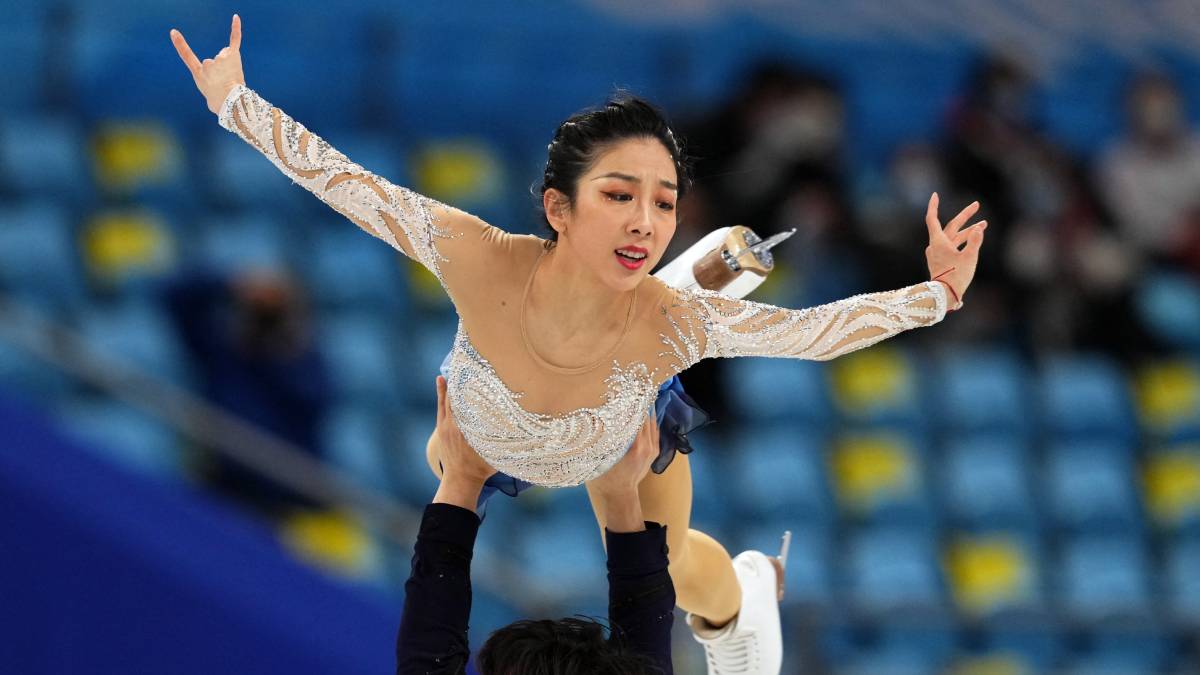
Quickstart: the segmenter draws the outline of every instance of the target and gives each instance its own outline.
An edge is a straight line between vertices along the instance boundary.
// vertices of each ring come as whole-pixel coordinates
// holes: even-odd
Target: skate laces
[[[736,637],[736,633],[727,640],[717,643],[705,644],[706,654],[709,667],[709,675],[735,675],[743,673],[757,673],[757,666],[758,646],[757,633],[752,631]]]

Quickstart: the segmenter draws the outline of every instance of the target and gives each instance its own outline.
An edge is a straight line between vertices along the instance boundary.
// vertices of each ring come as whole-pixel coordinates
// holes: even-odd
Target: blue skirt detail
[[[710,423],[710,417],[685,391],[677,375],[664,382],[659,388],[654,407],[659,429],[659,454],[651,465],[651,470],[658,474],[663,473],[674,459],[676,452],[689,454],[693,449],[688,438],[689,433]],[[533,484],[498,471],[486,481],[478,501],[477,512],[483,518],[487,500],[499,491],[514,498]],[[449,354],[440,369],[444,377]]]

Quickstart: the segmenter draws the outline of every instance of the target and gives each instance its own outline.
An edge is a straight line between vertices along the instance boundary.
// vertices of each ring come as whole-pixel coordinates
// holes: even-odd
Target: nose
[[[653,218],[652,205],[644,204],[637,209],[628,227],[630,233],[637,234],[644,237],[650,237],[653,233]]]

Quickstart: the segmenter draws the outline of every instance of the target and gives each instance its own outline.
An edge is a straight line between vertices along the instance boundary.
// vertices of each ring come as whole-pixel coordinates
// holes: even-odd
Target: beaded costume
[[[944,284],[931,281],[892,291],[864,294],[813,308],[794,310],[728,297],[707,290],[678,290],[649,275],[637,288],[627,311],[622,336],[608,352],[590,365],[566,368],[552,364],[537,355],[524,328],[524,304],[539,264],[553,249],[539,237],[509,234],[476,218],[369,173],[243,85],[232,89],[219,112],[219,123],[260,151],[290,178],[362,228],[428,268],[445,288],[459,315],[458,329],[446,366],[449,402],[457,423],[470,445],[493,467],[516,478],[546,486],[573,486],[601,475],[623,456],[655,401],[661,383],[706,357],[764,356],[827,360],[868,346],[906,330],[941,322],[948,306]]]

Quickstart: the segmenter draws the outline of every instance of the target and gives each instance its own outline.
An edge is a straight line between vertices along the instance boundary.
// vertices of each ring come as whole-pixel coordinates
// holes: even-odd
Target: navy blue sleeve
[[[612,627],[612,639],[622,643],[631,651],[648,657],[667,675],[672,675],[671,637],[676,599],[674,586],[668,572],[668,549],[665,528],[654,522],[646,522],[647,529],[641,532],[621,533],[605,532],[608,556],[609,602],[609,620]]]
[[[396,655],[398,675],[435,675],[464,673],[470,654],[467,632],[471,607],[470,565],[480,521],[475,512],[447,504],[428,504],[425,509],[415,548],[410,577],[405,585],[405,601],[397,637]]]

